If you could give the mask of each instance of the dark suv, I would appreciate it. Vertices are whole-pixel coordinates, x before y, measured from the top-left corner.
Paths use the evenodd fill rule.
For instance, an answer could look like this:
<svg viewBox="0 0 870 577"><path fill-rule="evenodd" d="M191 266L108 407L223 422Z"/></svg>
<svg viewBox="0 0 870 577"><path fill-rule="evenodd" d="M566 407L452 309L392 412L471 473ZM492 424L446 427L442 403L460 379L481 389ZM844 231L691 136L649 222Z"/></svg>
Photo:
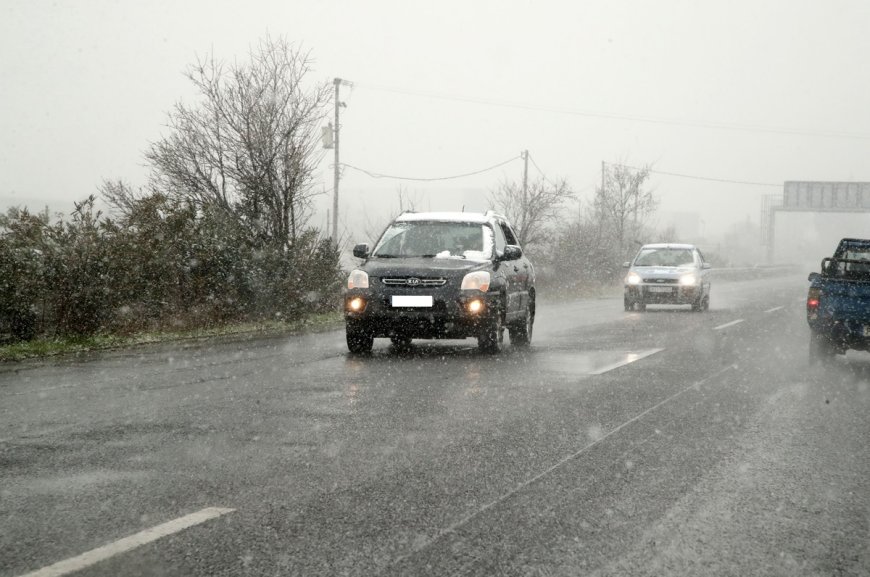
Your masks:
<svg viewBox="0 0 870 577"><path fill-rule="evenodd" d="M367 244L356 245L353 255L366 260L350 273L344 301L347 343L351 353L366 353L372 349L374 337L390 338L396 347L407 347L413 338L448 339L477 338L480 349L486 352L498 352L502 346L504 328L508 330L512 344L523 346L530 344L535 314L535 275L533 266L524 255L515 234L506 219L491 212L484 213L405 213L396 218L384 232L372 251Z"/></svg>

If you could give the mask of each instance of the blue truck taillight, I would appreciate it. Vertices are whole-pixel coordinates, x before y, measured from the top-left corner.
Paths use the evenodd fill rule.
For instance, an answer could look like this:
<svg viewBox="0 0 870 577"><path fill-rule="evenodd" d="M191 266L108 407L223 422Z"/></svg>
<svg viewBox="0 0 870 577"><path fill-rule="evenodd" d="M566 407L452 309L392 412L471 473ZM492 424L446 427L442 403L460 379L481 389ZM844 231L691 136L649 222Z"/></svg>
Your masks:
<svg viewBox="0 0 870 577"><path fill-rule="evenodd" d="M807 308L807 313L810 318L816 318L818 314L818 311L822 294L821 290L818 288L809 288L806 304Z"/></svg>

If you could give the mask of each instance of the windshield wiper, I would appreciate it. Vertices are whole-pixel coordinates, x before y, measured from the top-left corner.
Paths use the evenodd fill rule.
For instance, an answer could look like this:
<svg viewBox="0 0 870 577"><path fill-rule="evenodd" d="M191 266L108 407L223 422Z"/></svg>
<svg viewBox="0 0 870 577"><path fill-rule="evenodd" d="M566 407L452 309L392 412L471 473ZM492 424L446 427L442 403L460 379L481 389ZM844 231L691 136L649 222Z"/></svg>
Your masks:
<svg viewBox="0 0 870 577"><path fill-rule="evenodd" d="M376 258L400 258L401 255L389 254L374 254L373 256Z"/></svg>

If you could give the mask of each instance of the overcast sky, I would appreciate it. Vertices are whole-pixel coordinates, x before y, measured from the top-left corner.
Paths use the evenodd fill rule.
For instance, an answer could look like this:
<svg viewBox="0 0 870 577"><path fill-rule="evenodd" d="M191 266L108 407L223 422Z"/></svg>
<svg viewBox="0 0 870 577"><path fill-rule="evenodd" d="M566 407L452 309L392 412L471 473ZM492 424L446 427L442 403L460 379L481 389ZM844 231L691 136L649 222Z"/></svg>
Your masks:
<svg viewBox="0 0 870 577"><path fill-rule="evenodd" d="M377 179L347 168L341 185L342 219L351 230L364 218L380 229L388 211L396 209L399 186L423 209L485 209L487 193L501 180L522 178L521 150L528 149L535 163L529 173L566 178L585 200L599 180L602 161L655 166L650 184L660 199L663 220L676 213L697 213L708 234L723 231L739 220L758 223L763 195L780 193L783 180L870 180L870 1L744 0L721 2L663 0L465 1L191 1L3 0L0 13L0 207L19 205L63 211L93 192L104 178L122 179L136 186L146 183L143 151L164 132L165 117L176 101L195 97L182 72L200 55L212 52L219 58L245 60L250 47L267 35L283 36L311 51L315 64L314 79L346 78L355 84L342 93L341 161L374 172L422 179L472 172L517 157L501 168L470 178L429 182ZM325 156L319 176L326 191L332 188L331 156ZM331 195L321 199L314 223L325 226ZM672 174L775 185L729 183L679 177Z"/></svg>

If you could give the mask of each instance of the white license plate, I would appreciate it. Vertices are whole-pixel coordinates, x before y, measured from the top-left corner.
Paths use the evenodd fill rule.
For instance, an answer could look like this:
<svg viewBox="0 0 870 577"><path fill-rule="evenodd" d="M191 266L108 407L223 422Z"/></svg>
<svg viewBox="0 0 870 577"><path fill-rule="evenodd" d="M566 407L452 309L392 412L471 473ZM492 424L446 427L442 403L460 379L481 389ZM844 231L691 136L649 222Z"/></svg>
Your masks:
<svg viewBox="0 0 870 577"><path fill-rule="evenodd" d="M433 297L430 295L395 295L391 297L391 303L393 307L417 307L424 308L433 306Z"/></svg>
<svg viewBox="0 0 870 577"><path fill-rule="evenodd" d="M668 293L672 292L672 287L658 286L652 286L647 288L649 292L664 293Z"/></svg>

